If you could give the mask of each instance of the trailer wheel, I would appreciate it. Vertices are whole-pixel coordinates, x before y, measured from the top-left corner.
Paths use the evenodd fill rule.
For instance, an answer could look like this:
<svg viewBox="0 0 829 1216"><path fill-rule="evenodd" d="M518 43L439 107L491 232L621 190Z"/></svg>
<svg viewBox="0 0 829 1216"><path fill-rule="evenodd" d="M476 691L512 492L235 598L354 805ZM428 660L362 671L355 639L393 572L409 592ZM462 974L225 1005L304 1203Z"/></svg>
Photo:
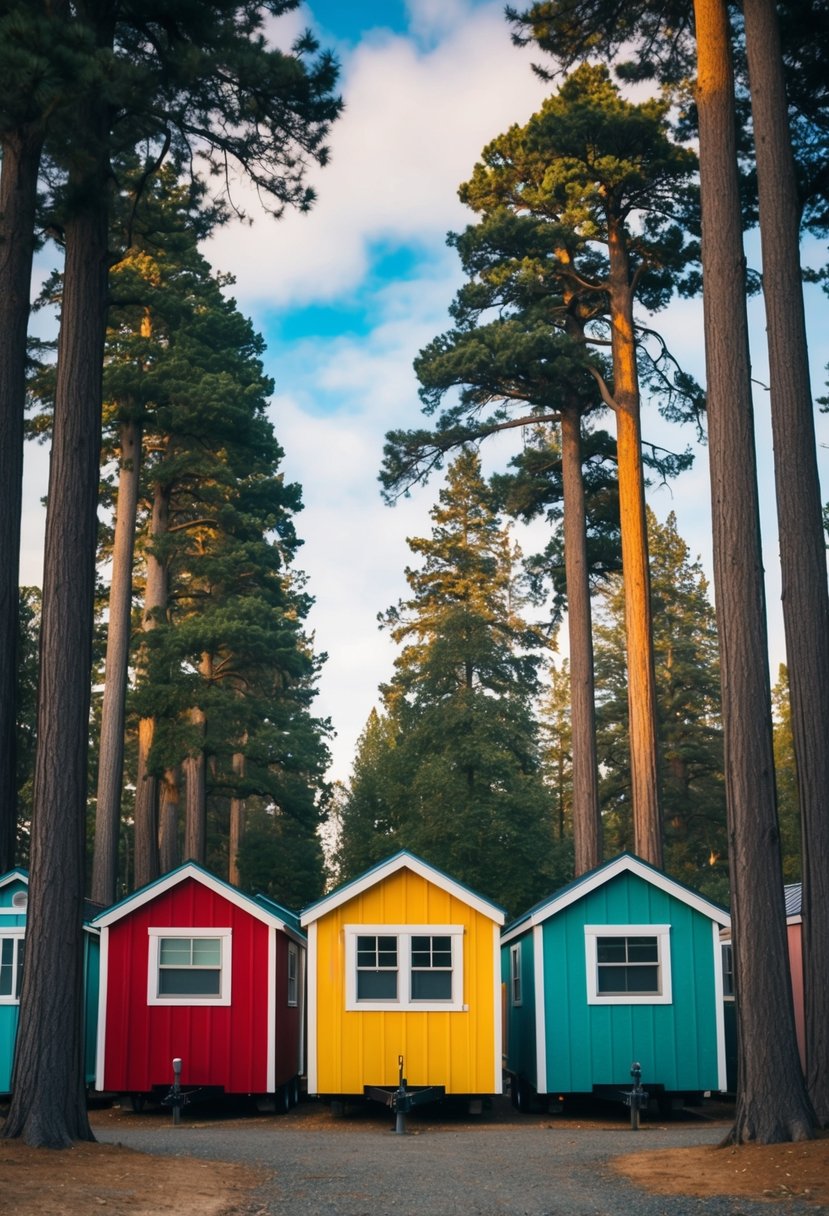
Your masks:
<svg viewBox="0 0 829 1216"><path fill-rule="evenodd" d="M145 1105L145 1095L142 1093L134 1093L132 1094L122 1094L120 1097L120 1103L121 1107L124 1111L139 1114L143 1112Z"/></svg>
<svg viewBox="0 0 829 1216"><path fill-rule="evenodd" d="M294 1077L290 1083L290 1104L292 1107L298 1104L300 1096L300 1086L298 1077Z"/></svg>
<svg viewBox="0 0 829 1216"><path fill-rule="evenodd" d="M531 1112L535 1097L535 1092L533 1087L524 1078L516 1078L512 1087L513 1101L516 1109L521 1113L526 1114Z"/></svg>
<svg viewBox="0 0 829 1216"><path fill-rule="evenodd" d="M291 1092L290 1083L286 1083L277 1090L275 1097L275 1109L277 1114L282 1115L287 1114L291 1106Z"/></svg>

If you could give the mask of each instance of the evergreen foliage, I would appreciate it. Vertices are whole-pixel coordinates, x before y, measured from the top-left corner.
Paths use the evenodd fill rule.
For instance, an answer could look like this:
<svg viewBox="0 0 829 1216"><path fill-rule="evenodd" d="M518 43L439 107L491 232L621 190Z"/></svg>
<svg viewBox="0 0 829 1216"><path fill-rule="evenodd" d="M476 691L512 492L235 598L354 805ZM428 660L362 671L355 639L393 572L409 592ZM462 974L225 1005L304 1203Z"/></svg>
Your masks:
<svg viewBox="0 0 829 1216"><path fill-rule="evenodd" d="M539 638L522 618L520 591L514 575L515 551L491 504L475 453L464 450L450 466L446 484L432 513L432 535L408 542L422 564L405 572L412 595L381 618L401 648L391 681L382 688L385 714L373 716L362 736L352 791L343 808L341 854L346 875L396 848L406 847L517 914L550 888L552 828L549 795L542 778L532 700L536 694Z"/></svg>

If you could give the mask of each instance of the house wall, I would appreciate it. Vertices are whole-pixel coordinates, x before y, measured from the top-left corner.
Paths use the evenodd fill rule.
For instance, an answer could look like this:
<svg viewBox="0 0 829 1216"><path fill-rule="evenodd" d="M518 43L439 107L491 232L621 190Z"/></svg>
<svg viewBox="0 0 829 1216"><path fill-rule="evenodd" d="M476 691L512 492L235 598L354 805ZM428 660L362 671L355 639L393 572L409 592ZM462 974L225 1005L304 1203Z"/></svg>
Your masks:
<svg viewBox="0 0 829 1216"><path fill-rule="evenodd" d="M410 1086L443 1085L449 1094L482 1094L500 1092L500 995L498 969L498 927L488 917L406 868L401 870L312 923L309 938L309 964L314 951L317 958L308 982L316 988L309 1000L309 1012L316 1008L315 1021L308 1026L315 1058L309 1072L309 1084L316 1093L338 1095L362 1094L365 1086L397 1086L399 1056L403 1055L405 1076ZM346 1011L345 925L463 925L464 1011Z"/></svg>
<svg viewBox="0 0 829 1216"><path fill-rule="evenodd" d="M102 1088L119 1092L143 1092L172 1083L172 1059L179 1056L183 1062L181 1079L182 1087L221 1086L228 1092L268 1093L268 1031L269 935L275 931L239 907L189 877L155 899L134 909L109 927L106 960L106 1029ZM150 1006L147 1001L150 928L230 928L232 933L231 1003L227 1006Z"/></svg>
<svg viewBox="0 0 829 1216"><path fill-rule="evenodd" d="M535 1007L536 991L533 955L533 934L531 929L520 938L502 948L502 981L506 986L506 1066L509 1071L529 1081L537 1088L536 1036L535 1031ZM522 986L521 1004L516 1006L513 1002L510 980L510 953L512 945L517 945L521 952Z"/></svg>
<svg viewBox="0 0 829 1216"><path fill-rule="evenodd" d="M0 1003L0 1094L10 1094L14 1054L19 1015L19 1003ZM28 891L25 881L15 879L0 888L0 937L5 930L20 929L26 925L26 911L16 912L12 907L12 901L15 893Z"/></svg>
<svg viewBox="0 0 829 1216"><path fill-rule="evenodd" d="M787 923L787 939L795 1019L796 1034L801 1064L805 1071L805 1028L804 987L802 945L802 923Z"/></svg>
<svg viewBox="0 0 829 1216"><path fill-rule="evenodd" d="M596 1085L630 1088L632 1062L641 1063L643 1086L662 1084L666 1090L693 1091L719 1088L716 968L712 922L699 912L631 873L620 874L543 923L544 961L544 1002L546 1017L546 1087L539 1082L541 1092L589 1092ZM590 924L669 924L673 999L668 1005L588 1005L584 927Z"/></svg>

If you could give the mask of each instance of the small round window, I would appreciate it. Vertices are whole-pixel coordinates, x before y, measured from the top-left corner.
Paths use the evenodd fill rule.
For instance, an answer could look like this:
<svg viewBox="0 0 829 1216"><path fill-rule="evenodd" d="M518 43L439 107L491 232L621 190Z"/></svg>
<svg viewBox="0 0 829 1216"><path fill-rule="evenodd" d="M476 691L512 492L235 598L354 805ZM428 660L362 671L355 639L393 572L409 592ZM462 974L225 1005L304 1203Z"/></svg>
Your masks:
<svg viewBox="0 0 829 1216"><path fill-rule="evenodd" d="M12 907L16 909L25 910L27 907L28 897L26 892L16 892L12 899Z"/></svg>

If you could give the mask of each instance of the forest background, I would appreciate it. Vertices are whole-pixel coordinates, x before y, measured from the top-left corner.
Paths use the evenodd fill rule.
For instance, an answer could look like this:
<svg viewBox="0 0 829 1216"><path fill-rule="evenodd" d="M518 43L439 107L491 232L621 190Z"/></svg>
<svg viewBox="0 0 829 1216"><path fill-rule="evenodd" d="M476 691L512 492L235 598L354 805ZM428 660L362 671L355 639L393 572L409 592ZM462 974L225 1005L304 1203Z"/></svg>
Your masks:
<svg viewBox="0 0 829 1216"><path fill-rule="evenodd" d="M539 56L512 46L501 4L468 2L315 0L275 23L280 46L308 24L339 57L345 112L331 129L331 165L311 174L320 196L308 216L288 212L279 222L266 216L243 184L235 189L256 223L228 225L203 246L215 270L234 274L233 297L265 340L264 369L276 382L269 413L284 451L283 473L301 486L304 505L296 526L303 543L297 557L314 601L307 620L318 651L328 654L319 676L315 713L332 721L330 778L347 780L360 736L397 650L388 633L377 629L377 616L405 594L406 537L427 535L439 477L390 509L381 500L377 478L385 432L418 425L420 407L412 362L420 348L448 327L448 306L462 279L458 253L446 245L446 232L462 229L472 217L456 196L487 142L515 122L525 122L552 90L529 67ZM749 303L769 627L770 663L773 684L784 656L771 455L762 297L756 294ZM711 531L707 452L697 447L694 465L675 480L648 488L648 502L660 522L675 511L677 529L711 582ZM39 584L48 450L28 444L21 584ZM659 317L659 328L684 368L703 381L702 303L677 299ZM829 354L826 298L819 286L806 285L807 319L813 387L820 393ZM664 422L646 403L643 415L645 439L676 451L696 443L695 426ZM484 471L502 468L510 438L483 445ZM541 522L515 533L527 554L547 527ZM826 470L829 420L818 413L819 459ZM822 265L821 243L806 237L804 263ZM750 233L747 244L749 264L759 266L758 241ZM41 279L56 262L46 250L39 258ZM49 319L36 315L33 329L46 333ZM636 86L631 96L646 96L651 86Z"/></svg>

